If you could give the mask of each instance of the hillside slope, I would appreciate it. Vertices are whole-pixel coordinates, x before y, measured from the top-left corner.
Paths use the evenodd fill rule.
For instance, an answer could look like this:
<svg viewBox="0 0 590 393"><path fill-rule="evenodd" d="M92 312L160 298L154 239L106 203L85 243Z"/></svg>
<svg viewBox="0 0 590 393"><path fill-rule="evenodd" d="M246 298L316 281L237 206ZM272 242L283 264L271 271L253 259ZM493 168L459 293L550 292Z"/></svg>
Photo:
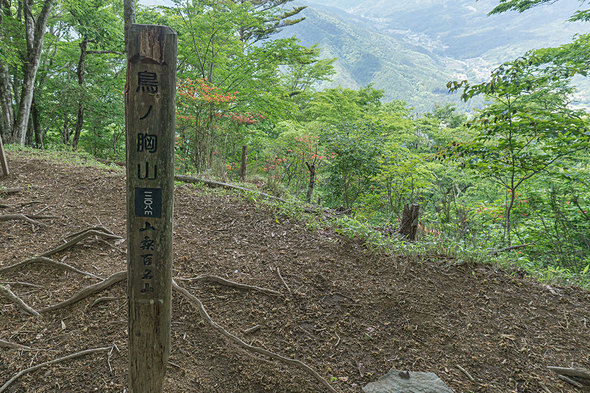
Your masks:
<svg viewBox="0 0 590 393"><path fill-rule="evenodd" d="M497 1L448 0L409 1L357 0L304 0L297 2L308 7L303 13L307 20L284 30L284 34L296 36L306 45L318 44L324 57L336 57L336 75L333 83L324 83L321 88L337 86L356 88L372 83L377 88L385 90L387 100L404 99L419 112L430 111L435 104L452 102L467 110L480 105L481 101L461 103L456 95L448 95L445 83L451 80L467 78L472 81L484 81L494 66L517 57L531 49L559 45L570 41L574 34L587 32L585 23L571 23L565 22L581 4L576 0L562 0L557 4L541 7L522 14L512 12L499 15L487 16ZM587 82L583 88L587 94Z"/></svg>
<svg viewBox="0 0 590 393"><path fill-rule="evenodd" d="M548 288L516 273L508 274L488 266L475 266L440 256L426 254L419 260L367 253L360 243L340 237L331 230L310 231L300 222L244 200L242 196L180 185L175 191L174 276L187 278L209 274L282 292L280 297L203 282L180 282L202 300L214 320L249 343L308 363L341 392L361 392L361 387L393 368L435 372L457 392L541 392L544 386L554 392L576 391L545 369L549 365L590 367L590 293L576 288ZM122 392L125 386L127 358L125 283L121 283L65 308L34 317L18 310L12 302L0 296L0 340L28 346L34 350L13 349L0 346L0 386L21 369L84 349L116 345L109 354L90 355L37 370L16 380L7 392ZM10 176L0 180L0 187L20 188L19 192L0 196L0 214L39 212L55 218L45 219L47 226L34 226L22 221L0 221L0 269L62 244L65 235L99 224L124 237L125 230L124 177L121 171L56 162L36 153L9 153ZM165 392L322 392L322 387L305 372L274 361L255 359L217 334L185 300L175 294L173 301L172 345ZM72 296L78 289L98 281L51 267L28 266L0 274L0 281L37 310ZM126 267L124 246L91 238L52 257L104 278ZM457 368L458 364L472 375L473 381ZM244 332L255 325L260 327L252 332Z"/></svg>

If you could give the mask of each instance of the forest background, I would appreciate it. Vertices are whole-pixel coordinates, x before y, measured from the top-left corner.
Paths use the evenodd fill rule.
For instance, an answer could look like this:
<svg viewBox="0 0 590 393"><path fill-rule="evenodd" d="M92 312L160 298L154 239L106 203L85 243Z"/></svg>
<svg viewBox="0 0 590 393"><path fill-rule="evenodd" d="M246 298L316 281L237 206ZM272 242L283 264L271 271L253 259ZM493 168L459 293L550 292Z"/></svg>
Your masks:
<svg viewBox="0 0 590 393"><path fill-rule="evenodd" d="M589 34L576 34L568 44L531 50L488 71L484 82L459 78L437 86L415 79L412 86L428 85L431 92L449 98L415 107L420 91L409 93L402 86L398 95L380 83L346 87L330 85L342 75L342 62L321 53L318 46L305 46L287 31L294 29L306 30L305 9L289 0L178 0L167 6L137 8L137 23L170 25L178 34L178 76L175 161L177 172L254 185L283 198L323 206L344 213L336 222L341 231L370 236L374 242L487 259L502 258L544 279L558 278L588 284L590 273L590 199L588 110L575 86L585 86L590 57ZM83 151L102 159L123 160L125 156L124 102L125 68L122 1L88 0L0 0L0 137L13 148L63 149ZM411 246L379 234L396 232L406 203L421 205L421 242ZM553 1L501 0L490 13L522 12ZM582 7L568 16L572 21L587 22L590 12ZM423 67L425 58L403 59L408 70ZM247 151L247 177L240 176L244 147ZM364 76L370 62L362 66L357 75ZM365 10L371 10L371 1L364 1Z"/></svg>

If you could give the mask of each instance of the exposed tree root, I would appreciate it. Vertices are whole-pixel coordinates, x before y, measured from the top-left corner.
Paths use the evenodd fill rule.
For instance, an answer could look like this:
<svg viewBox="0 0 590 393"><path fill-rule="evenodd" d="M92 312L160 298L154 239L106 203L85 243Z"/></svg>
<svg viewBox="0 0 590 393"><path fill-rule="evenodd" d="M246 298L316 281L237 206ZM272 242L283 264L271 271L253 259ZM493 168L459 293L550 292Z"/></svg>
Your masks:
<svg viewBox="0 0 590 393"><path fill-rule="evenodd" d="M70 271L97 279L101 280L103 279L91 273L80 270L68 264L62 262L56 261L46 257L42 256L38 256L17 263L0 269L0 274L31 264L46 264L55 267Z"/></svg>
<svg viewBox="0 0 590 393"><path fill-rule="evenodd" d="M0 281L0 284L9 285L18 285L27 287L38 288L43 288L42 286L26 282L16 281Z"/></svg>
<svg viewBox="0 0 590 393"><path fill-rule="evenodd" d="M327 391L334 393L338 393L338 391L330 385L328 381L324 378L312 368L306 364L298 360L285 357L259 347L253 346L244 342L236 336L228 332L214 321L212 319L207 312L202 303L199 299L173 281L172 283L173 289L180 293L196 307L201 315L208 323L210 325L221 334L235 343L242 348L255 353L263 355L290 365L296 366L311 374L317 380L326 387Z"/></svg>
<svg viewBox="0 0 590 393"><path fill-rule="evenodd" d="M56 217L44 216L39 216L24 214L12 214L0 215L0 222L7 221L16 220L28 222L28 223L40 226L47 226L47 224L37 220L40 219L54 218Z"/></svg>
<svg viewBox="0 0 590 393"><path fill-rule="evenodd" d="M37 370L43 367L79 357L90 354L101 352L105 352L111 349L111 347L103 347L101 348L89 349L71 354L51 361L44 362L20 371L11 378L0 387L0 393L5 392L8 387L15 381L23 375Z"/></svg>
<svg viewBox="0 0 590 393"><path fill-rule="evenodd" d="M212 320L200 300L185 289L181 287L173 280L173 289L181 294L195 306L202 317L216 330L222 335L235 343L242 348L252 353L258 354L299 368L310 374L326 388L330 393L339 393L330 385L331 384L312 368L299 360L288 358L265 349L248 344L229 332ZM71 247L89 236L98 236L104 239L123 239L102 226L95 226L67 236L68 241L64 244L44 253L40 256L32 258L4 268L0 269L0 273L15 269L31 263L44 263L59 267L85 275L100 279L91 273L81 271L65 263L55 261L47 257ZM101 282L85 287L70 298L62 302L41 309L36 311L25 303L7 288L0 284L0 294L8 298L20 308L33 315L38 316L42 313L49 312L69 306L81 300L106 289L127 278L127 270L115 273ZM271 296L283 296L280 292L271 289L234 282L214 275L204 275L193 278L178 278L184 281L207 281L234 288L257 291ZM23 375L43 367L92 353L110 350L110 346L82 351L57 359L39 364L21 371L0 387L0 393L4 392L12 383ZM0 346L11 348L22 349L29 348L0 340ZM102 301L115 300L114 298L99 298L90 307L94 306ZM288 290L290 289L282 279L283 283ZM276 271L281 279L280 272Z"/></svg>
<svg viewBox="0 0 590 393"><path fill-rule="evenodd" d="M548 366L548 370L549 369L561 375L576 377L582 378L590 380L590 370L585 369L581 368L569 368L552 366Z"/></svg>
<svg viewBox="0 0 590 393"><path fill-rule="evenodd" d="M202 275L197 277L191 278L180 278L176 277L175 279L181 281L207 281L234 288L250 290L261 292L270 295L277 296L281 296L283 295L279 292L271 289L239 283L224 279L218 276L210 275Z"/></svg>
<svg viewBox="0 0 590 393"><path fill-rule="evenodd" d="M30 314L35 316L39 316L38 312L28 305L8 288L0 284L0 295L12 301L17 307L26 312Z"/></svg>
<svg viewBox="0 0 590 393"><path fill-rule="evenodd" d="M113 301L118 300L124 298L122 297L102 297L97 299L88 307L91 308L98 304L105 302Z"/></svg>
<svg viewBox="0 0 590 393"><path fill-rule="evenodd" d="M39 312L43 313L66 307L75 303L87 297L97 293L112 286L113 285L127 278L127 271L123 271L115 273L106 279L96 284L85 287L70 298L64 301L57 304L40 309Z"/></svg>
<svg viewBox="0 0 590 393"><path fill-rule="evenodd" d="M70 235L71 239L65 243L40 255L46 257L67 249L73 246L82 240L86 238L94 235L100 237L104 239L122 239L122 237L113 234L102 230L98 230L90 228L77 234Z"/></svg>
<svg viewBox="0 0 590 393"><path fill-rule="evenodd" d="M89 231L100 231L111 235L116 236L114 233L107 228L101 225L97 225L99 226L90 227L78 232L73 233L66 236L65 239L69 239L83 234Z"/></svg>
<svg viewBox="0 0 590 393"><path fill-rule="evenodd" d="M548 366L548 370L549 369L557 373L559 378L568 383L581 389L585 387L590 387L590 370L585 369L581 368L568 368L564 367Z"/></svg>
<svg viewBox="0 0 590 393"><path fill-rule="evenodd" d="M0 348L16 349L21 350L28 351L33 350L33 349L27 346L6 341L2 340L0 340Z"/></svg>

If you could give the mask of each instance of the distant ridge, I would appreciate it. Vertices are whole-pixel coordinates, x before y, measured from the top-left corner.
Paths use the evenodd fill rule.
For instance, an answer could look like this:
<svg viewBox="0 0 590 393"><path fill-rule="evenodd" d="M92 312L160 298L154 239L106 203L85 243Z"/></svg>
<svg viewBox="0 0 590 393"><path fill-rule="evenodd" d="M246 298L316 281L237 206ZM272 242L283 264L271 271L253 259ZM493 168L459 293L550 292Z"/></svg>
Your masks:
<svg viewBox="0 0 590 393"><path fill-rule="evenodd" d="M491 16L486 15L496 2L489 0L364 0L314 0L298 2L309 7L304 12L307 20L286 30L284 34L297 36L304 45L319 44L323 57L337 57L335 81L331 83L325 83L320 87L325 88L338 85L350 88L358 88L372 83L377 88L385 90L385 100L403 99L419 112L429 111L437 104L451 102L468 111L482 102L460 103L457 95L447 94L446 83L450 80L467 78L472 81L484 80L494 66L523 54L526 50L567 43L575 33L585 32L588 28L582 23L567 23L567 19L579 6L578 0L561 0L558 5L540 7L529 12L520 14L514 12Z"/></svg>

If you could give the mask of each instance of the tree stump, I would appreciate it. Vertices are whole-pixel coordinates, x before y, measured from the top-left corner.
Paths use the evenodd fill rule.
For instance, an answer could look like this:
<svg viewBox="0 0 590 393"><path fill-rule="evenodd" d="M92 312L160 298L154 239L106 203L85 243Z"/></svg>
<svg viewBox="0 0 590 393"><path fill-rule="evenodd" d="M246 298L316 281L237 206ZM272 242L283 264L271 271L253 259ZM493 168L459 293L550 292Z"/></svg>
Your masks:
<svg viewBox="0 0 590 393"><path fill-rule="evenodd" d="M420 209L418 204L413 204L410 206L409 204L405 204L402 218L400 226L399 233L406 239L411 241L415 241L416 237L419 219L419 211Z"/></svg>

